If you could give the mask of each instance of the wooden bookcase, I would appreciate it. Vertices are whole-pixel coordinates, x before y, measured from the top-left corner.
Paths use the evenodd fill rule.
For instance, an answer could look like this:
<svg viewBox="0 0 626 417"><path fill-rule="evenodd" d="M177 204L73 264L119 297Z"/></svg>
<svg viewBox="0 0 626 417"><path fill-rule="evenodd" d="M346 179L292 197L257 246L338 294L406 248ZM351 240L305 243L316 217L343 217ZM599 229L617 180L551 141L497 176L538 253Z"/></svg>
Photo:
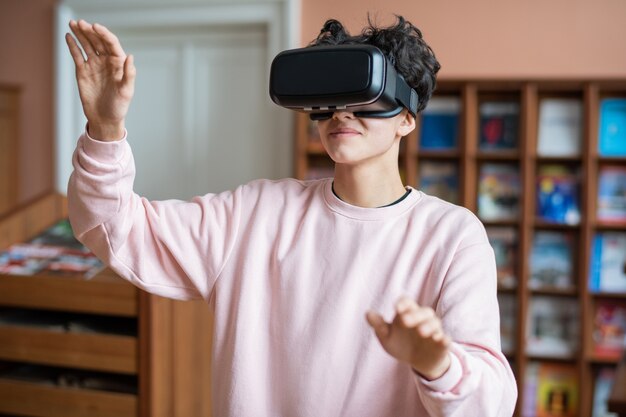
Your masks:
<svg viewBox="0 0 626 417"><path fill-rule="evenodd" d="M519 393L516 415L520 417L525 399L525 379L529 363L567 363L576 367L579 385L578 416L585 417L591 415L595 373L601 365L615 366L616 361L601 359L593 355L592 334L595 303L600 299L611 299L626 306L626 293L594 294L588 288L592 240L597 231L615 231L626 232L626 225L605 225L596 220L596 205L598 174L600 167L608 165L626 166L626 157L601 157L598 150L599 108L600 100L606 97L626 97L626 80L440 80L434 96L455 96L460 100L458 146L455 150L419 150L420 116L417 121L417 129L403 140L400 152L400 169L406 184L419 188L418 170L421 163L429 161L451 162L458 167L459 198L457 203L477 213L477 202L481 166L486 163L505 163L517 167L521 181L519 216L509 221L483 221L486 227L504 227L513 229L517 237L516 289L499 289L500 294L509 294L516 302L514 319L516 328L513 352L506 352L517 378ZM544 296L573 299L579 307L576 323L578 334L579 349L573 357L563 358L532 356L526 350L527 319L531 300L538 296ZM575 237L574 255L576 290L533 290L528 285L530 255L534 233L540 230L562 231ZM579 157L541 157L537 151L537 137L539 118L539 104L543 98L575 98L581 100L583 108L582 129L582 147ZM538 220L535 214L536 182L539 167L549 164L562 164L576 169L580 176L579 188L581 219L577 225L563 225L546 223ZM488 100L512 100L519 104L518 148L512 151L484 151L479 148L480 104ZM299 113L296 117L294 172L299 179L310 179L332 175L332 162L325 152L307 115Z"/></svg>
<svg viewBox="0 0 626 417"><path fill-rule="evenodd" d="M202 416L210 415L210 348L211 318L205 302L178 302L151 295L138 289L119 277L112 270L106 269L91 279L68 275L46 275L41 273L30 276L0 275L0 309L17 309L55 312L123 318L135 322L135 334L119 334L53 330L15 325L0 325L0 369L6 364L23 364L93 372L103 372L124 376L135 384L135 394L37 383L0 377L0 414L39 417L83 416L95 417ZM16 209L0 218L0 249L31 238L67 215L65 197L50 193Z"/></svg>

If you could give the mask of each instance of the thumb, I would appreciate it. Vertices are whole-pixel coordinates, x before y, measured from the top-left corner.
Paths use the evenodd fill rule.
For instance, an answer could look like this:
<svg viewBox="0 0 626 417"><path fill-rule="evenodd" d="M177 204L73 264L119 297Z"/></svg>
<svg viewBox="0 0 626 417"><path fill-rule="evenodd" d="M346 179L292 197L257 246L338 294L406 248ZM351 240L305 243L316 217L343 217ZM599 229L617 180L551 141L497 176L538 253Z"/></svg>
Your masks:
<svg viewBox="0 0 626 417"><path fill-rule="evenodd" d="M366 313L366 318L369 324L374 330L381 343L385 341L388 336L390 332L390 324L386 323L383 318L380 314L371 310Z"/></svg>

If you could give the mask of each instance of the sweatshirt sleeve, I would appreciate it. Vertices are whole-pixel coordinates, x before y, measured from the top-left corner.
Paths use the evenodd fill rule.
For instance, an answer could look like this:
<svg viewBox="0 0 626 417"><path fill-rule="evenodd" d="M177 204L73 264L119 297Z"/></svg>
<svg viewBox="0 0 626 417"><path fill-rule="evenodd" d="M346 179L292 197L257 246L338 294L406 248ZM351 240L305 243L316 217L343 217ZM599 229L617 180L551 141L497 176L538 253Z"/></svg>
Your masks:
<svg viewBox="0 0 626 417"><path fill-rule="evenodd" d="M483 226L477 219L473 218L470 226L465 228L471 238L466 240L453 254L442 286L435 313L441 318L445 332L453 340L450 351L451 364L447 372L438 379L429 382L416 374L416 382L420 396L431 417L504 417L513 415L517 397L516 381L506 357L502 354L500 346L499 311L497 296L497 281L494 255Z"/></svg>
<svg viewBox="0 0 626 417"><path fill-rule="evenodd" d="M76 237L121 276L137 286L153 294L176 299L208 298L213 286L229 256L236 240L240 215L241 187L234 191L197 197L187 202L175 200L159 201L149 201L133 192L135 168L132 152L125 136L121 141L105 142L93 140L85 132L79 139L73 158L74 170L69 180L68 189L69 218Z"/></svg>

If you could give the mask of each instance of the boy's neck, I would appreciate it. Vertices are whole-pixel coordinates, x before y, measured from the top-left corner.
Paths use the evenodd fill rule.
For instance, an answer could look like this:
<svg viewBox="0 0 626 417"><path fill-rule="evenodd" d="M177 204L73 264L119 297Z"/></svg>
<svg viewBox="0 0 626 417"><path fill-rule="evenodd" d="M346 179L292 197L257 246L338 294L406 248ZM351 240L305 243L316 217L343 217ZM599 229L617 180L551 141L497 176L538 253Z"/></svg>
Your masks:
<svg viewBox="0 0 626 417"><path fill-rule="evenodd" d="M404 195L406 191L401 179L397 166L385 168L378 167L375 169L371 167L355 166L336 164L335 168L334 187L334 191L341 200L352 205L367 208L381 207L393 203Z"/></svg>

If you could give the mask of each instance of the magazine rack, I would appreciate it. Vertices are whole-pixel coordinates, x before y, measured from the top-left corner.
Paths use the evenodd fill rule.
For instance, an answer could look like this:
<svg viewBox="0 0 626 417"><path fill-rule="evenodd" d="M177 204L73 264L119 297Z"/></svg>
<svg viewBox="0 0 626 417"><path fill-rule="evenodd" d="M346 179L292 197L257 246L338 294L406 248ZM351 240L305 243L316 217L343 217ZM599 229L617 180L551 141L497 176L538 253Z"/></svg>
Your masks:
<svg viewBox="0 0 626 417"><path fill-rule="evenodd" d="M569 368L568 385L573 386L576 406L573 416L588 417L606 382L600 379L601 370L608 368L614 372L618 358L599 349L596 342L598 308L616 305L626 312L626 288L620 287L612 291L592 287L590 280L594 269L594 241L597 234L604 232L626 234L626 210L601 215L599 197L607 197L599 184L606 168L616 169L623 177L617 177L623 184L626 177L626 139L608 146L598 136L603 125L601 109L608 99L620 98L618 105L626 104L626 80L449 80L441 79L433 98L456 99L458 112L454 120L448 120L439 126L441 131L457 131L448 141L421 137L423 113L417 119L417 128L400 143L400 170L405 184L421 189L427 189L425 168L434 164L444 168L431 172L447 180L440 183L459 204L468 208L479 216L487 228L498 259L502 346L515 372L519 390L517 416L536 415L539 402L530 397L527 392L539 391L532 384L551 384L533 377L536 366L558 369ZM545 190L540 187L539 178L545 168L553 165L571 169L576 179L576 211L568 215L568 222L552 221L549 216L562 216L564 211L547 212L545 219L538 214L537 200ZM297 114L294 165L295 175L302 180L333 176L332 162L325 152L315 128L305 114ZM536 286L533 267L532 256L537 236L550 237L552 232L565 236L570 240L570 257L557 259L568 271L569 282ZM494 217L481 212L480 201L485 192L483 188L484 167L491 165L513 167L507 174L518 177L505 184L515 197L515 207L508 213L502 204ZM565 304L565 318L576 335L563 344L535 344L531 336L541 332L536 328L537 305L549 306ZM579 133L579 139L571 140L556 133L543 120L542 103L549 99L563 109L573 100L580 111L576 123L561 125L559 130L573 129ZM489 127L485 139L484 104L503 103L500 124ZM511 102L518 118L513 128L516 140L512 147L506 135ZM615 221L604 221L602 216L617 216ZM550 131L547 142L541 130L546 128ZM445 119L449 114L443 111L438 115ZM626 112L613 117L626 118ZM568 309L571 304L579 311Z"/></svg>
<svg viewBox="0 0 626 417"><path fill-rule="evenodd" d="M72 416L109 417L193 415L208 415L210 407L208 359L210 355L210 317L205 303L181 303L147 294L123 280L110 270L106 269L89 279L74 275L49 275L40 273L30 276L0 275L0 311L45 312L40 316L69 315L75 318L95 317L134 324L132 333L66 331L43 327L0 324L0 414L14 414L43 417ZM65 198L51 193L0 218L0 248L29 239L67 215ZM19 374L2 372L17 365L19 369L37 370L35 379L26 373ZM104 384L92 375L113 377L113 383ZM55 373L51 381L41 377L41 372ZM110 389L116 384L124 389Z"/></svg>

